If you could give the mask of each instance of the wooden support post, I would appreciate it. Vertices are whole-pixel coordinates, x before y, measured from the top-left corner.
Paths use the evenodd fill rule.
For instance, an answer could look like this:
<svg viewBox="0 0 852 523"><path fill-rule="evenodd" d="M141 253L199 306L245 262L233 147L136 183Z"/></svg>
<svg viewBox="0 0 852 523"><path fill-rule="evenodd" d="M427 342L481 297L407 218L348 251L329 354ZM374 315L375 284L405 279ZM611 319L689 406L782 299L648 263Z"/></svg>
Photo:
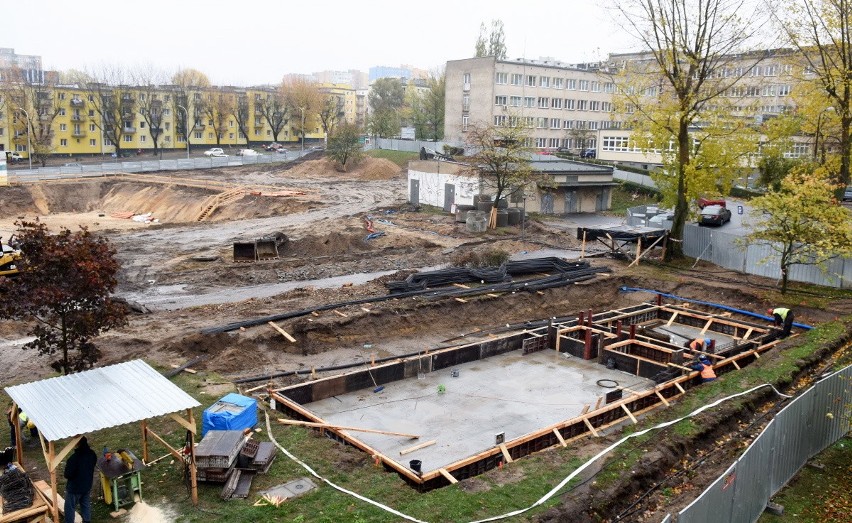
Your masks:
<svg viewBox="0 0 852 523"><path fill-rule="evenodd" d="M617 336L616 340L618 341L622 341L622 321L620 318L616 323L616 330Z"/></svg>
<svg viewBox="0 0 852 523"><path fill-rule="evenodd" d="M751 334L752 334L753 330L754 329L750 327L742 338L744 340L748 339Z"/></svg>
<svg viewBox="0 0 852 523"><path fill-rule="evenodd" d="M501 443L499 447L506 461L506 463L512 463L513 461L509 452L505 444Z"/></svg>
<svg viewBox="0 0 852 523"><path fill-rule="evenodd" d="M16 461L23 466L24 465L23 446L18 409L18 407L13 401L12 406L12 420L14 424L14 428L13 429L15 434L16 450Z"/></svg>
<svg viewBox="0 0 852 523"><path fill-rule="evenodd" d="M583 231L583 235L581 247L581 251L580 260L584 259L585 255L585 251L587 236L587 231L584 227Z"/></svg>
<svg viewBox="0 0 852 523"><path fill-rule="evenodd" d="M189 464L191 488L191 498L194 506L198 506L198 499L197 476L194 439L195 431L187 431L187 438L189 441ZM187 417L190 424L195 428L195 422L192 409L187 409Z"/></svg>
<svg viewBox="0 0 852 523"><path fill-rule="evenodd" d="M57 475L56 469L57 467L53 465L55 457L55 443L52 441L48 441L48 464L50 476L50 485L52 489L52 516L54 522L59 522L58 492Z"/></svg>
<svg viewBox="0 0 852 523"><path fill-rule="evenodd" d="M583 357L584 360L590 360L592 351L592 333L591 329L586 329L585 332L584 350Z"/></svg>
<svg viewBox="0 0 852 523"><path fill-rule="evenodd" d="M740 370L742 368L737 364L736 360L731 360L731 362L737 370Z"/></svg>
<svg viewBox="0 0 852 523"><path fill-rule="evenodd" d="M333 310L333 312L339 316L344 318L348 317L347 315L337 310Z"/></svg>
<svg viewBox="0 0 852 523"><path fill-rule="evenodd" d="M658 307L661 307L662 305L662 295L658 293L657 292L656 299L656 303Z"/></svg>
<svg viewBox="0 0 852 523"><path fill-rule="evenodd" d="M685 390L682 387L678 382L675 382L674 384L676 388L681 392L679 393L685 394Z"/></svg>
<svg viewBox="0 0 852 523"><path fill-rule="evenodd" d="M371 361L370 366L373 367L375 366L375 353L370 352L370 359Z"/></svg>
<svg viewBox="0 0 852 523"><path fill-rule="evenodd" d="M630 326L629 335L629 339L634 340L636 335L636 324L631 324Z"/></svg>
<svg viewBox="0 0 852 523"><path fill-rule="evenodd" d="M660 400L664 403L666 407L670 406L669 402L666 399L658 390L654 392Z"/></svg>
<svg viewBox="0 0 852 523"><path fill-rule="evenodd" d="M636 255L634 261L627 267L631 267L635 264L637 264L640 259L641 251L642 240L640 236L637 240L637 244Z"/></svg>
<svg viewBox="0 0 852 523"><path fill-rule="evenodd" d="M454 484L458 483L458 480L453 477L445 468L441 468L438 470L441 475L445 478L452 484Z"/></svg>
<svg viewBox="0 0 852 523"><path fill-rule="evenodd" d="M679 311L675 311L670 318L666 325L667 327L672 325L672 324L677 317L679 313Z"/></svg>
<svg viewBox="0 0 852 523"><path fill-rule="evenodd" d="M581 412L581 414L585 415L590 410L591 406L592 405L588 404L587 405L586 404Z"/></svg>
<svg viewBox="0 0 852 523"><path fill-rule="evenodd" d="M637 420L630 410L629 410L625 404L621 404L621 407L624 411L627 414L634 424L638 424Z"/></svg>
<svg viewBox="0 0 852 523"><path fill-rule="evenodd" d="M598 410L599 409L601 404L605 397L601 396L599 397L598 398L594 410Z"/></svg>
<svg viewBox="0 0 852 523"><path fill-rule="evenodd" d="M599 434L590 422L587 417L583 417L583 419L584 423L589 430L593 435L595 437L599 437Z"/></svg>
<svg viewBox="0 0 852 523"><path fill-rule="evenodd" d="M399 452L400 455L405 455L415 451L435 444L437 440L431 440L424 442L414 446L404 449Z"/></svg>
<svg viewBox="0 0 852 523"><path fill-rule="evenodd" d="M588 310L587 324L590 328L592 325L593 317L591 309Z"/></svg>
<svg viewBox="0 0 852 523"><path fill-rule="evenodd" d="M143 463L148 464L149 458L149 451L147 429L147 420L141 420L142 442L142 457Z"/></svg>
<svg viewBox="0 0 852 523"><path fill-rule="evenodd" d="M556 437L560 443L563 447L567 447L567 443L566 442L561 434L558 429L554 428L553 431Z"/></svg>
<svg viewBox="0 0 852 523"><path fill-rule="evenodd" d="M581 326L584 325L584 321L585 317L584 312L581 311L579 314L577 324Z"/></svg>
<svg viewBox="0 0 852 523"><path fill-rule="evenodd" d="M701 336L702 334L702 337L709 328L713 321L712 317L711 319L708 319L700 333Z"/></svg>

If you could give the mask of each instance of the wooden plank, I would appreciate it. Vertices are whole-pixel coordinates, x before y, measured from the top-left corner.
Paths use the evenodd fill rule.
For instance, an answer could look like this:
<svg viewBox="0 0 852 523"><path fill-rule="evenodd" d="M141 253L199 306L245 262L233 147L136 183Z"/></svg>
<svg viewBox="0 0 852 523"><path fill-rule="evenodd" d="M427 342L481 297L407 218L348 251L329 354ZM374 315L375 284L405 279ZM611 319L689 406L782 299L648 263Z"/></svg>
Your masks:
<svg viewBox="0 0 852 523"><path fill-rule="evenodd" d="M679 314L679 311L675 311L670 318L667 324L666 325L667 327L672 325L672 324Z"/></svg>
<svg viewBox="0 0 852 523"><path fill-rule="evenodd" d="M197 371L191 368L188 367L186 368L181 369L181 372L186 372L192 374L197 374ZM169 367L176 369L180 368L180 365L174 364L173 364Z"/></svg>
<svg viewBox="0 0 852 523"><path fill-rule="evenodd" d="M494 298L496 298L500 297L500 295L492 293L490 293L486 294L486 296Z"/></svg>
<svg viewBox="0 0 852 523"><path fill-rule="evenodd" d="M197 430L195 426L188 421L183 418L176 413L171 413L167 415L191 433L196 434Z"/></svg>
<svg viewBox="0 0 852 523"><path fill-rule="evenodd" d="M507 448L504 443L500 443L499 447L506 461L506 463L512 463L513 461L509 452Z"/></svg>
<svg viewBox="0 0 852 523"><path fill-rule="evenodd" d="M666 399L659 391L655 391L655 393L658 397L666 406L666 407L670 406L669 402Z"/></svg>
<svg viewBox="0 0 852 523"><path fill-rule="evenodd" d="M630 418L634 424L638 424L637 420L632 413L627 407L625 404L622 404L621 407L624 411Z"/></svg>
<svg viewBox="0 0 852 523"><path fill-rule="evenodd" d="M674 386L683 394L685 394L685 390L682 387L678 382L674 382Z"/></svg>
<svg viewBox="0 0 852 523"><path fill-rule="evenodd" d="M33 482L34 487L40 492L49 503L53 496L53 490L47 482L43 480L38 480ZM64 498L60 495L57 494L56 498L60 514L64 516L65 512L64 506L65 502ZM80 514L75 511L75 515L74 519L75 523L82 523L82 518Z"/></svg>
<svg viewBox="0 0 852 523"><path fill-rule="evenodd" d="M345 426L323 423L283 419L279 418L277 422L288 425L294 425L318 428L352 431L406 437L412 439L419 439L419 435L410 434L379 430Z"/></svg>
<svg viewBox="0 0 852 523"><path fill-rule="evenodd" d="M592 405L588 404L587 405L586 404L581 412L582 415L586 414L590 410L591 406Z"/></svg>
<svg viewBox="0 0 852 523"><path fill-rule="evenodd" d="M738 371L739 370L742 368L737 364L736 360L731 360L731 362L735 367Z"/></svg>
<svg viewBox="0 0 852 523"><path fill-rule="evenodd" d="M83 436L77 436L72 439L62 450L48 461L48 464L51 470L55 470L59 465L64 458L73 450L82 437Z"/></svg>
<svg viewBox="0 0 852 523"><path fill-rule="evenodd" d="M435 444L437 440L431 440L424 442L414 446L404 449L399 452L400 455L405 455L415 451Z"/></svg>
<svg viewBox="0 0 852 523"><path fill-rule="evenodd" d="M161 443L177 461L183 462L185 460L185 456L176 450L167 442L161 437L148 427L147 429L147 433Z"/></svg>
<svg viewBox="0 0 852 523"><path fill-rule="evenodd" d="M340 316L345 318L348 317L347 315L337 310L333 310L334 313Z"/></svg>
<svg viewBox="0 0 852 523"><path fill-rule="evenodd" d="M695 370L694 369L680 365L673 363L670 362L666 365L678 368L687 371L692 372Z"/></svg>
<svg viewBox="0 0 852 523"><path fill-rule="evenodd" d="M457 481L445 468L442 468L438 469L439 473L448 480L451 484L455 484L458 483L458 479Z"/></svg>
<svg viewBox="0 0 852 523"><path fill-rule="evenodd" d="M709 318L700 333L700 335L702 335L703 336L709 328L714 320L712 319L714 318Z"/></svg>
<svg viewBox="0 0 852 523"><path fill-rule="evenodd" d="M466 285L459 283L454 283L451 285L464 289L470 289L470 287Z"/></svg>
<svg viewBox="0 0 852 523"><path fill-rule="evenodd" d="M268 324L271 326L289 341L292 343L296 343L296 339L291 336L290 334L273 322L269 320Z"/></svg>
<svg viewBox="0 0 852 523"><path fill-rule="evenodd" d="M457 298L453 298L458 302L463 303L467 303L467 300L464 299L459 297L455 297Z"/></svg>
<svg viewBox="0 0 852 523"><path fill-rule="evenodd" d="M599 434L594 427L586 417L581 418L583 419L584 423L589 430L594 436L595 437L599 437Z"/></svg>
<svg viewBox="0 0 852 523"><path fill-rule="evenodd" d="M553 428L552 430L558 440L563 447L567 447L567 444L563 437L557 428Z"/></svg>
<svg viewBox="0 0 852 523"><path fill-rule="evenodd" d="M371 313L371 310L365 307L361 307L361 310L367 313Z"/></svg>

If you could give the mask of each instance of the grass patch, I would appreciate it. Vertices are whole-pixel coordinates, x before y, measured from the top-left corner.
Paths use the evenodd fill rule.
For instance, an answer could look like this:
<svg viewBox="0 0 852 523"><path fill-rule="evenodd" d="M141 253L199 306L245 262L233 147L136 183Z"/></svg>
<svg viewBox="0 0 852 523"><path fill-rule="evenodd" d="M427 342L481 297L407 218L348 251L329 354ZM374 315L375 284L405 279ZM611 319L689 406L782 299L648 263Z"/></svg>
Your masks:
<svg viewBox="0 0 852 523"><path fill-rule="evenodd" d="M398 151L379 149L373 149L366 151L366 155L375 158L381 158L389 160L395 163L401 167L405 167L409 161L419 159L419 153L415 152Z"/></svg>
<svg viewBox="0 0 852 523"><path fill-rule="evenodd" d="M852 511L852 489L850 489L850 471L852 471L852 439L847 437L840 440L815 457L813 461L820 463L824 466L823 470L806 467L802 469L780 493L773 498L774 502L784 506L784 515L778 516L765 513L758 519L760 523L792 522L811 523L819 523L829 521L847 521Z"/></svg>
<svg viewBox="0 0 852 523"><path fill-rule="evenodd" d="M614 187L613 186L611 206L607 213L612 214L621 215L625 214L628 208L644 205L656 205L659 200L658 196L648 192L635 189L628 187L624 184L620 184Z"/></svg>

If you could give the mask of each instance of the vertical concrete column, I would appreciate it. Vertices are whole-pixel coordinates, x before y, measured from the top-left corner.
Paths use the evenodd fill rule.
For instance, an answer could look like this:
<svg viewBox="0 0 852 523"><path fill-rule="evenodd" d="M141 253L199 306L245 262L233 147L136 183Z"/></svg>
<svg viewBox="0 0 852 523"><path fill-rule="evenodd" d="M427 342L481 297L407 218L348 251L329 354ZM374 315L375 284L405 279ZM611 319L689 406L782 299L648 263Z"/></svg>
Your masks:
<svg viewBox="0 0 852 523"><path fill-rule="evenodd" d="M622 320L618 319L616 325L616 332L617 336L616 340L618 341L622 341Z"/></svg>
<svg viewBox="0 0 852 523"><path fill-rule="evenodd" d="M656 297L656 305L658 306L662 306L662 296L661 294L657 294Z"/></svg>
<svg viewBox="0 0 852 523"><path fill-rule="evenodd" d="M585 334L585 338L583 358L585 360L590 360L592 357L592 332L590 329L586 329Z"/></svg>
<svg viewBox="0 0 852 523"><path fill-rule="evenodd" d="M636 324L632 324L630 325L629 338L631 340L635 339L636 333Z"/></svg>
<svg viewBox="0 0 852 523"><path fill-rule="evenodd" d="M592 310L590 309L588 310L587 325L591 327L592 325L592 318L593 320Z"/></svg>

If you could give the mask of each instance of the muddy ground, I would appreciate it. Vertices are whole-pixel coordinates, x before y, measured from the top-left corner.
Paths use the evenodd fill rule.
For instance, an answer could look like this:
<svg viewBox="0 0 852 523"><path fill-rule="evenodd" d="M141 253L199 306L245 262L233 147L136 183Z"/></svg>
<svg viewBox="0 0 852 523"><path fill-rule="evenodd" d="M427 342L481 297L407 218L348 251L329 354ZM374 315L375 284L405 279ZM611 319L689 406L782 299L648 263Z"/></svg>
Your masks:
<svg viewBox="0 0 852 523"><path fill-rule="evenodd" d="M775 282L700 265L694 270L671 270L661 277L660 272L607 257L592 258L592 264L611 268L611 273L581 284L534 293L520 293L461 301L406 298L364 305L351 305L278 323L298 341L291 343L268 324L216 335L201 335L201 329L315 306L387 294L386 281L403 279L414 270L447 264L495 249L511 254L545 249L577 250L581 247L574 236L543 222L529 221L523 232L515 226L484 234L471 234L449 214L406 204L406 172L387 160L369 159L348 173L337 173L322 156L296 163L133 176L0 188L0 237L9 238L16 220L38 218L53 228L84 225L109 237L122 264L117 294L132 301L139 310L130 316L128 325L98 338L105 364L141 357L166 367L202 358L193 367L214 372L210 385L237 379L358 362L431 348L461 336L476 337L504 324L620 307L651 299L648 294L619 292L621 286L649 288L756 311L766 310L765 294ZM4 384L36 380L49 372L46 359L20 349L27 331L24 325L0 322L0 379ZM249 263L233 262L233 243L277 234L287 235L278 259ZM796 321L818 323L852 312L852 298L833 301L827 309L799 308ZM198 215L224 193L231 196L199 222ZM150 213L157 223L142 223L115 216ZM289 282L293 289L267 297L265 288ZM211 297L226 296L221 302L208 303ZM370 232L384 233L375 239L366 239ZM336 277L332 286L319 282ZM171 297L177 305L162 306Z"/></svg>

